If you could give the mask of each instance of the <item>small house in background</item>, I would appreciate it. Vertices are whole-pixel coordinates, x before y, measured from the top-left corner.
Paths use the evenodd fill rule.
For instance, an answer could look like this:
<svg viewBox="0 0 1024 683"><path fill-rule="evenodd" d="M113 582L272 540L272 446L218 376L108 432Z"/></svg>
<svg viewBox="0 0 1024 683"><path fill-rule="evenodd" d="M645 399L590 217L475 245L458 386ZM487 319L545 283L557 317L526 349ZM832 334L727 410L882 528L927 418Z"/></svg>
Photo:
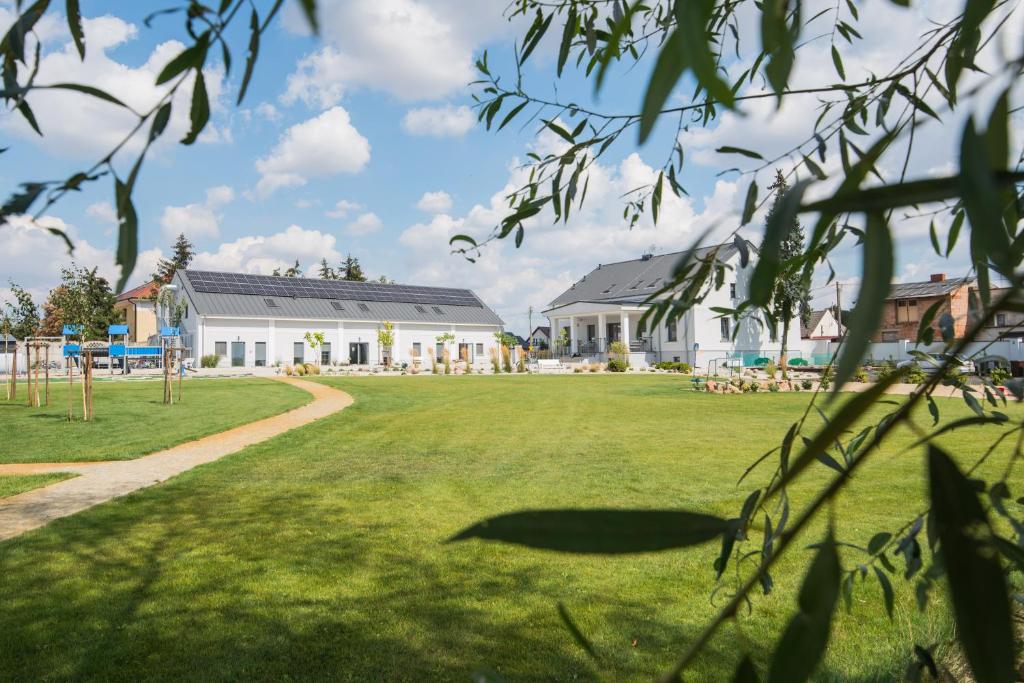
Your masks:
<svg viewBox="0 0 1024 683"><path fill-rule="evenodd" d="M1014 340L1024 340L1024 313L1012 311L1007 311L996 313L992 320L982 329L978 337L979 341ZM1007 290L1003 288L995 288L990 289L990 295L993 300L1004 296ZM972 287L972 294L978 295L977 288ZM1015 297L1015 302L1020 304Z"/></svg>
<svg viewBox="0 0 1024 683"><path fill-rule="evenodd" d="M876 342L893 342L905 340L916 340L921 318L928 309L938 301L943 302L934 315L935 338L941 338L938 328L939 319L946 313L952 316L955 337L964 336L968 321L969 292L974 280L970 278L960 278L948 279L944 273L930 275L929 281L894 284L886 301L882 323L872 340Z"/></svg>
<svg viewBox="0 0 1024 683"><path fill-rule="evenodd" d="M546 349L550 347L551 342L549 326L538 326L531 332L529 341L534 349Z"/></svg>
<svg viewBox="0 0 1024 683"><path fill-rule="evenodd" d="M114 308L124 313L124 318L129 328L128 341L132 343L148 342L149 338L157 334L158 328L157 320L156 299L160 285L156 282L149 282L118 295Z"/></svg>
<svg viewBox="0 0 1024 683"><path fill-rule="evenodd" d="M840 335L840 327L832 308L823 309L812 311L807 325L801 325L801 338L807 340L828 340L830 341L838 339Z"/></svg>

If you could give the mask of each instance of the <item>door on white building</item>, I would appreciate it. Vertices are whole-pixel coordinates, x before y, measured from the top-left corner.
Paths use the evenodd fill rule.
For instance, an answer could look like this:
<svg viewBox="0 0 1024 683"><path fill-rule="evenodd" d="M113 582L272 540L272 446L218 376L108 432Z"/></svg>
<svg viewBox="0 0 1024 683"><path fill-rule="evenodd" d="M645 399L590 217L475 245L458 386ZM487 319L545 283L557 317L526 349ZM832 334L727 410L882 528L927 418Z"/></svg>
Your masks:
<svg viewBox="0 0 1024 683"><path fill-rule="evenodd" d="M257 367L266 367L266 342L255 342L255 346L254 350L255 352L254 365Z"/></svg>
<svg viewBox="0 0 1024 683"><path fill-rule="evenodd" d="M321 365L331 365L331 343L327 342L324 342L321 347L320 351L321 355Z"/></svg>
<svg viewBox="0 0 1024 683"><path fill-rule="evenodd" d="M609 344L616 341L621 341L621 322L615 322L613 323L607 323L607 340Z"/></svg>
<svg viewBox="0 0 1024 683"><path fill-rule="evenodd" d="M231 363L232 367L244 367L245 363L245 342L236 341L231 343Z"/></svg>
<svg viewBox="0 0 1024 683"><path fill-rule="evenodd" d="M364 365L368 363L368 356L369 342L353 342L349 344L349 360L350 364L359 365Z"/></svg>

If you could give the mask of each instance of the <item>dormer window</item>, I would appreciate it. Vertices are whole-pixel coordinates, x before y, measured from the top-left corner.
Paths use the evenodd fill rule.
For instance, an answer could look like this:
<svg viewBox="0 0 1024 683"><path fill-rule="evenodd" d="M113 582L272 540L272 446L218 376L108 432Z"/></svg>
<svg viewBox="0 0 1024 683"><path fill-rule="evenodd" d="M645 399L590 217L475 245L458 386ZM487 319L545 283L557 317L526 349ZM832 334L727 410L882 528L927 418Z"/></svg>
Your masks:
<svg viewBox="0 0 1024 683"><path fill-rule="evenodd" d="M271 298L264 298L265 305L269 308L279 308L279 307L275 299Z"/></svg>
<svg viewBox="0 0 1024 683"><path fill-rule="evenodd" d="M616 284L612 284L605 290L602 293L606 294L611 292L617 286Z"/></svg>
<svg viewBox="0 0 1024 683"><path fill-rule="evenodd" d="M363 303L359 303L358 306L361 311L365 312L369 312L370 310L368 306L367 305Z"/></svg>

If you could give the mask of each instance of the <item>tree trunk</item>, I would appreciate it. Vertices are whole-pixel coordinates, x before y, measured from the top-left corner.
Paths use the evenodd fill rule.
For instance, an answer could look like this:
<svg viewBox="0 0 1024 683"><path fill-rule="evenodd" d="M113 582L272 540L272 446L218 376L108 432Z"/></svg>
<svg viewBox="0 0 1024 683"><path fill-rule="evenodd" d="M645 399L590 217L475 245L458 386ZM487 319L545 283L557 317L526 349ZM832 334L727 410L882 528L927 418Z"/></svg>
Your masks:
<svg viewBox="0 0 1024 683"><path fill-rule="evenodd" d="M779 365L781 370L781 377L783 381L788 379L787 359L788 345L788 334L790 326L790 320L787 315L783 320L783 327L781 344L780 349Z"/></svg>

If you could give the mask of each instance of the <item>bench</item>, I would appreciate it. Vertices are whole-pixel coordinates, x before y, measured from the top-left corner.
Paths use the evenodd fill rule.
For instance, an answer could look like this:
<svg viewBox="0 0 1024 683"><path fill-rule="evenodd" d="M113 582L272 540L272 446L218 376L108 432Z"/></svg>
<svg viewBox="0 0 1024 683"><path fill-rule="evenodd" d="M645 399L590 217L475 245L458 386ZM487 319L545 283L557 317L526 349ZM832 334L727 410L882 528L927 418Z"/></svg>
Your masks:
<svg viewBox="0 0 1024 683"><path fill-rule="evenodd" d="M563 372L568 369L559 359L539 359L537 362L538 373L551 372Z"/></svg>

